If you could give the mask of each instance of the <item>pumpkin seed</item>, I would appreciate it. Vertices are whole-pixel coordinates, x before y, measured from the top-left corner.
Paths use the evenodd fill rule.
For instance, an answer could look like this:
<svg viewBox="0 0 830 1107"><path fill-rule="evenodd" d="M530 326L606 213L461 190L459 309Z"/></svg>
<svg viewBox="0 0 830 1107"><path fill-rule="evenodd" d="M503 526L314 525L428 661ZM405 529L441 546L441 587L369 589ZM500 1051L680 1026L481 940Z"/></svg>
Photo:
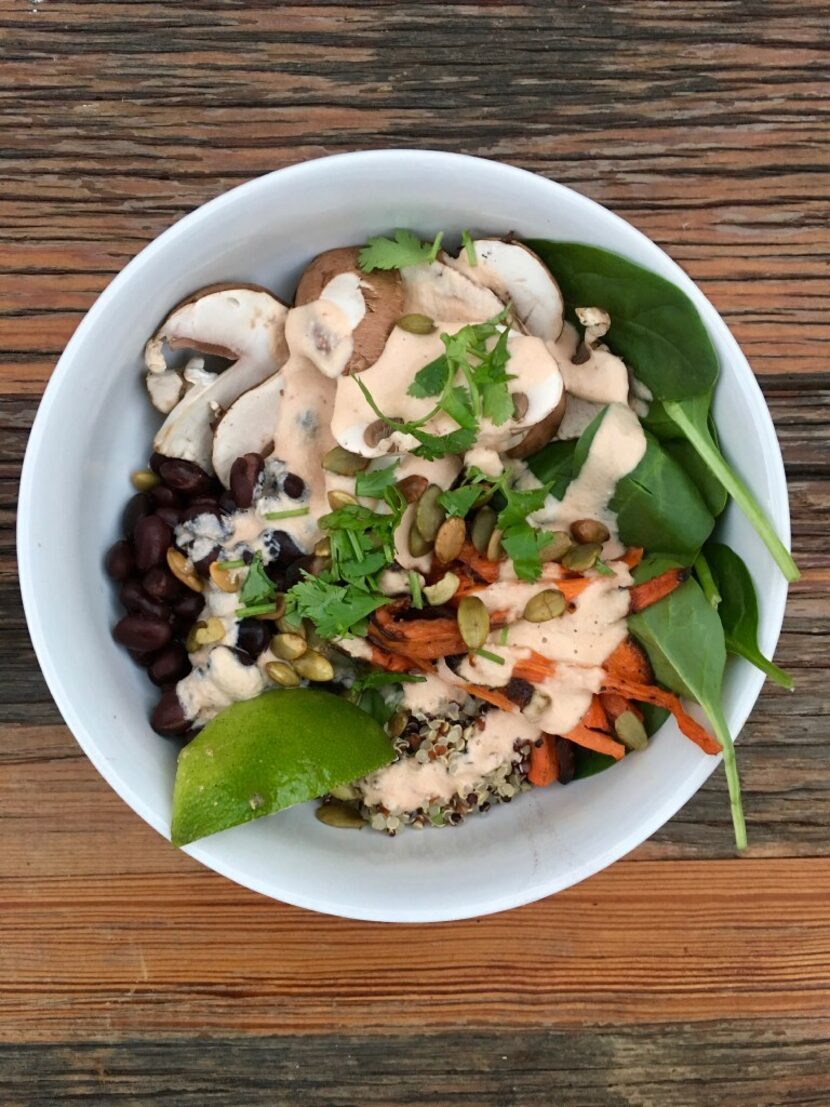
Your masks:
<svg viewBox="0 0 830 1107"><path fill-rule="evenodd" d="M344 784L338 786L332 787L329 794L334 798L343 801L348 801L358 799L358 791L350 784Z"/></svg>
<svg viewBox="0 0 830 1107"><path fill-rule="evenodd" d="M408 333L419 335L426 335L432 333L435 329L435 323L430 317L419 313L411 313L400 317L397 321L396 326Z"/></svg>
<svg viewBox="0 0 830 1107"><path fill-rule="evenodd" d="M370 459L351 452L337 445L326 453L322 461L322 469L335 474L346 476L352 476L366 469L370 463Z"/></svg>
<svg viewBox="0 0 830 1107"><path fill-rule="evenodd" d="M403 732L408 722L409 717L406 711L397 711L389 720L386 725L387 734L393 739L399 737Z"/></svg>
<svg viewBox="0 0 830 1107"><path fill-rule="evenodd" d="M313 552L316 557L323 558L329 558L331 555L331 541L329 537L324 537L315 544Z"/></svg>
<svg viewBox="0 0 830 1107"><path fill-rule="evenodd" d="M368 425L364 431L364 440L367 445L373 448L377 446L383 439L388 437L393 433L393 429L388 423L381 419L377 419Z"/></svg>
<svg viewBox="0 0 830 1107"><path fill-rule="evenodd" d="M356 505L358 502L355 496L343 490L336 489L328 492L327 497L329 505L334 512L347 506Z"/></svg>
<svg viewBox="0 0 830 1107"><path fill-rule="evenodd" d="M166 550L166 558L168 566L175 577L193 591L201 593L204 589L204 585L190 561L182 552L171 546Z"/></svg>
<svg viewBox="0 0 830 1107"><path fill-rule="evenodd" d="M551 533L551 538L548 544L541 550L540 554L542 562L549 562L560 561L573 544L569 536L565 532L559 531Z"/></svg>
<svg viewBox="0 0 830 1107"><path fill-rule="evenodd" d="M570 531L575 541L582 544L604 543L610 539L610 531L602 522L592 519L580 519L571 524Z"/></svg>
<svg viewBox="0 0 830 1107"><path fill-rule="evenodd" d="M277 621L283 617L285 610L285 595L279 594L274 597L274 610L253 617L263 621Z"/></svg>
<svg viewBox="0 0 830 1107"><path fill-rule="evenodd" d="M290 665L281 661L268 662L265 666L265 673L273 682L284 687L296 687L300 682L300 678Z"/></svg>
<svg viewBox="0 0 830 1107"><path fill-rule="evenodd" d="M436 535L435 542L435 556L439 563L448 564L455 560L461 552L466 538L466 528L464 520L459 517L453 516L442 523Z"/></svg>
<svg viewBox="0 0 830 1107"><path fill-rule="evenodd" d="M206 621L197 623L194 629L193 637L197 647L214 644L222 640L226 633L224 624L220 618L216 617L211 617Z"/></svg>
<svg viewBox="0 0 830 1107"><path fill-rule="evenodd" d="M293 663L296 672L305 679L316 682L331 681L335 673L331 662L321 654L309 648L302 656L297 658Z"/></svg>
<svg viewBox="0 0 830 1107"><path fill-rule="evenodd" d="M567 602L563 594L558 589L547 589L536 594L529 599L524 609L523 616L526 620L535 623L540 623L561 616L567 608Z"/></svg>
<svg viewBox="0 0 830 1107"><path fill-rule="evenodd" d="M452 572L447 572L439 581L423 589L423 593L429 604L433 606L439 606L448 602L456 592L460 584L460 578Z"/></svg>
<svg viewBox="0 0 830 1107"><path fill-rule="evenodd" d="M410 529L408 542L409 552L414 557L422 557L431 552L434 542L428 542L421 534L415 522L413 522Z"/></svg>
<svg viewBox="0 0 830 1107"><path fill-rule="evenodd" d="M495 528L488 543L486 551L486 556L489 561L500 561L503 555L502 541L501 543L503 533L501 529Z"/></svg>
<svg viewBox="0 0 830 1107"><path fill-rule="evenodd" d="M486 555L488 545L496 526L497 514L492 508L486 506L479 509L473 520L471 528L471 542L479 554Z"/></svg>
<svg viewBox="0 0 830 1107"><path fill-rule="evenodd" d="M513 408L513 417L515 421L519 422L524 419L527 413L529 405L528 396L522 392L516 392L512 394Z"/></svg>
<svg viewBox="0 0 830 1107"><path fill-rule="evenodd" d="M196 637L197 632L205 627L206 623L201 620L193 624L188 633L185 644L186 649L189 654L196 652L200 647Z"/></svg>
<svg viewBox="0 0 830 1107"><path fill-rule="evenodd" d="M413 474L397 482L396 486L403 496L407 503L413 503L417 501L426 489L429 483L426 477L417 474Z"/></svg>
<svg viewBox="0 0 830 1107"><path fill-rule="evenodd" d="M156 487L160 482L159 476L151 470L139 470L131 473L131 483L136 490L140 492L147 492Z"/></svg>
<svg viewBox="0 0 830 1107"><path fill-rule="evenodd" d="M275 656L283 660L292 661L300 657L308 651L308 644L302 635L292 632L283 632L273 636L271 640L271 649Z"/></svg>
<svg viewBox="0 0 830 1107"><path fill-rule="evenodd" d="M463 640L471 651L480 648L486 640L490 629L490 619L488 610L480 598L473 595L463 597L458 606L457 619L459 630Z"/></svg>
<svg viewBox="0 0 830 1107"><path fill-rule="evenodd" d="M335 800L321 805L315 811L316 818L327 826L339 828L360 829L367 823L355 808Z"/></svg>
<svg viewBox="0 0 830 1107"><path fill-rule="evenodd" d="M633 711L627 710L619 715L614 724L616 735L627 748L633 750L641 750L647 747L648 741L648 735L643 724Z"/></svg>
<svg viewBox="0 0 830 1107"><path fill-rule="evenodd" d="M562 566L573 571L584 571L594 566L602 551L602 546L598 543L588 543L574 546L566 552L562 558Z"/></svg>
<svg viewBox="0 0 830 1107"><path fill-rule="evenodd" d="M276 619L276 625L279 631L286 633L293 633L305 637L306 635L305 629L302 624L298 626L286 619L284 615L282 615Z"/></svg>
<svg viewBox="0 0 830 1107"><path fill-rule="evenodd" d="M436 484L430 484L423 493L417 503L415 519L420 534L428 541L435 541L439 530L446 517L446 509L438 503L438 499L442 494L443 490Z"/></svg>
<svg viewBox="0 0 830 1107"><path fill-rule="evenodd" d="M239 590L240 584L239 580L234 571L221 568L217 562L211 562L209 569L209 574L213 583L222 591L226 593L233 593Z"/></svg>
<svg viewBox="0 0 830 1107"><path fill-rule="evenodd" d="M552 702L550 696L535 689L530 700L521 713L531 722L538 722L548 709Z"/></svg>

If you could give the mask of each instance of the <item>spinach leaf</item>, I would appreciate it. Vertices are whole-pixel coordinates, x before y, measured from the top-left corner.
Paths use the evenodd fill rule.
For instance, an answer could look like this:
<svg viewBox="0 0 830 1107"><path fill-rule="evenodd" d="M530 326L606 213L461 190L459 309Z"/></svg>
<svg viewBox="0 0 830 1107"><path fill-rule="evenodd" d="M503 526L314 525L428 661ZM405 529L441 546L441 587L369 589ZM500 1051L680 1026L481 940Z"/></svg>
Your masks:
<svg viewBox="0 0 830 1107"><path fill-rule="evenodd" d="M575 758L574 779L584 779L604 771L617 764L617 760L609 755L586 749L578 746L575 751Z"/></svg>
<svg viewBox="0 0 830 1107"><path fill-rule="evenodd" d="M663 448L682 468L695 484L712 515L717 518L725 509L729 499L729 495L721 482L709 468L691 444L685 439L670 439L662 442ZM710 434L713 427L710 421Z"/></svg>
<svg viewBox="0 0 830 1107"><path fill-rule="evenodd" d="M701 551L695 560L693 568L698 581L707 600L716 611L722 600L721 596L704 553Z"/></svg>
<svg viewBox="0 0 830 1107"><path fill-rule="evenodd" d="M717 356L708 334L693 304L685 294L672 283L612 252L582 244L532 240L527 243L551 270L560 286L566 305L570 308L593 306L604 308L611 315L611 326L607 338L609 346L621 355L657 398L683 400L711 391L718 377Z"/></svg>
<svg viewBox="0 0 830 1107"><path fill-rule="evenodd" d="M709 543L705 550L705 556L721 597L718 613L724 630L727 650L748 660L779 685L789 690L793 690L793 681L790 676L761 653L757 642L758 618L757 598L752 578L743 560L728 546L717 543Z"/></svg>
<svg viewBox="0 0 830 1107"><path fill-rule="evenodd" d="M549 444L528 459L527 464L535 476L543 483L550 486L551 493L558 499L562 499L574 475L574 457L576 440L552 440Z"/></svg>
<svg viewBox="0 0 830 1107"><path fill-rule="evenodd" d="M726 646L723 629L717 613L706 599L697 582L690 578L667 597L643 611L628 618L629 629L646 650L658 681L666 687L699 703L705 711L722 746L737 847L742 850L747 844L734 746L722 709L722 686L726 657ZM645 580L666 568L666 559L647 557L634 573L636 581Z"/></svg>

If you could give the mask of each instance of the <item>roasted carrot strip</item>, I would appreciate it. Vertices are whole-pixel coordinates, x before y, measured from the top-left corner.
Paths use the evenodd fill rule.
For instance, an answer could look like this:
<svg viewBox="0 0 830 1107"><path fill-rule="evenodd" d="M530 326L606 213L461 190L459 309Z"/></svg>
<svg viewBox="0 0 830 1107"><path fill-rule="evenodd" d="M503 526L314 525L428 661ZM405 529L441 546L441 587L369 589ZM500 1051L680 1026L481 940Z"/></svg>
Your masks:
<svg viewBox="0 0 830 1107"><path fill-rule="evenodd" d="M484 701L496 707L509 712L515 711L516 705L504 695L498 691L475 684L467 683L460 686L471 695Z"/></svg>
<svg viewBox="0 0 830 1107"><path fill-rule="evenodd" d="M642 560L644 553L644 549L640 547L630 547L625 552L621 558L617 559L625 563L630 570L638 566Z"/></svg>
<svg viewBox="0 0 830 1107"><path fill-rule="evenodd" d="M474 580L469 576L462 577L458 588L453 598L454 601L458 601L466 595L479 593L487 587L486 584Z"/></svg>
<svg viewBox="0 0 830 1107"><path fill-rule="evenodd" d="M477 551L470 541L466 541L458 556L457 560L464 564L480 577L489 583L496 581L499 576L499 563L488 559Z"/></svg>
<svg viewBox="0 0 830 1107"><path fill-rule="evenodd" d="M650 703L668 709L674 717L680 730L706 753L715 754L722 752L720 743L713 737L693 718L684 709L677 695L650 684L641 684L616 675L608 674L603 685L604 690L616 692L630 699L645 703Z"/></svg>
<svg viewBox="0 0 830 1107"><path fill-rule="evenodd" d="M537 652L531 649L529 658L520 659L513 667L513 676L533 683L538 683L552 676L555 671L555 663Z"/></svg>
<svg viewBox="0 0 830 1107"><path fill-rule="evenodd" d="M396 655L389 652L376 645L371 645L371 662L377 666L391 672L405 672L410 666L410 660L401 655Z"/></svg>
<svg viewBox="0 0 830 1107"><path fill-rule="evenodd" d="M643 714L637 705L625 697L615 692L604 692L600 694L600 700L608 718L612 725L620 715L627 711L631 712L641 721L643 721Z"/></svg>
<svg viewBox="0 0 830 1107"><path fill-rule="evenodd" d="M644 650L629 636L612 652L603 664L603 668L610 674L632 681L644 684L651 684L654 678L650 663Z"/></svg>
<svg viewBox="0 0 830 1107"><path fill-rule="evenodd" d="M532 784L538 787L544 787L556 781L559 776L559 769L556 748L556 740L554 736L542 734L540 744L531 745L530 762L527 777Z"/></svg>
<svg viewBox="0 0 830 1107"><path fill-rule="evenodd" d="M576 744L603 754L607 754L619 761L625 754L625 746L600 731L591 729L580 723L564 736Z"/></svg>
<svg viewBox="0 0 830 1107"><path fill-rule="evenodd" d="M607 733L610 731L609 721L598 695L594 695L592 699L589 707L582 719L580 725L584 726L590 729L600 731Z"/></svg>
<svg viewBox="0 0 830 1107"><path fill-rule="evenodd" d="M629 589L630 601L630 613L637 613L652 605L667 596L688 579L690 570L686 568L673 568L645 582L633 586Z"/></svg>

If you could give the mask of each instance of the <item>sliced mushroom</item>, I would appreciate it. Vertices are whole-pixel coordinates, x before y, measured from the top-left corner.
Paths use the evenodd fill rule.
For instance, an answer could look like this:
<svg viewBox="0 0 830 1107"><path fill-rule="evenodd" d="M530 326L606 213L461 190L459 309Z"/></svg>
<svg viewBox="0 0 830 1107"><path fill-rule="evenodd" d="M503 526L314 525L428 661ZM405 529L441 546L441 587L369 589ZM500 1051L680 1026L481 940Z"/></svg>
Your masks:
<svg viewBox="0 0 830 1107"><path fill-rule="evenodd" d="M375 271L367 275L358 268L359 247L351 246L328 251L315 258L301 276L295 298L295 310L291 313L290 342L293 351L303 353L326 375L334 377L344 372L361 372L374 363L382 352L388 336L403 311L403 291L399 271Z"/></svg>
<svg viewBox="0 0 830 1107"><path fill-rule="evenodd" d="M457 268L453 259L447 259L447 264L437 261L404 268L401 272L404 290L404 307L406 314L421 314L435 320L450 321L464 323L485 321L499 314L504 309L504 304L495 293Z"/></svg>
<svg viewBox="0 0 830 1107"><path fill-rule="evenodd" d="M471 266L466 250L462 250L458 258L443 257L446 264L476 283L493 291L502 303L510 303L518 320L530 334L548 341L555 341L562 331L564 308L561 292L551 273L535 253L523 245L498 239L481 239L472 244L476 257L476 264Z"/></svg>
<svg viewBox="0 0 830 1107"><path fill-rule="evenodd" d="M581 399L595 403L604 404L616 402L627 404L629 392L629 375L625 363L608 349L602 341L611 324L610 316L602 309L594 307L578 307L576 313L585 330L583 342L576 350L570 362L562 361L562 370L568 392Z"/></svg>
<svg viewBox="0 0 830 1107"><path fill-rule="evenodd" d="M172 312L145 347L145 360L150 374L161 375L169 371L164 357L164 344L171 349L192 349L230 359L233 363L221 374L205 374L204 387L195 385L179 400L156 435L153 446L158 453L194 461L208 472L212 472L213 425L242 393L256 386L279 370L287 357L284 333L287 308L264 289L243 286L213 287L196 294Z"/></svg>
<svg viewBox="0 0 830 1107"><path fill-rule="evenodd" d="M248 390L238 397L219 420L214 431L212 458L214 471L224 486L228 487L231 466L238 457L251 452L267 455L272 448L277 411L282 392L282 373L276 373L254 388Z"/></svg>
<svg viewBox="0 0 830 1107"><path fill-rule="evenodd" d="M529 429L519 443L507 452L509 458L524 459L546 446L556 433L565 414L567 402L567 396L563 389L560 399L555 408L544 418Z"/></svg>

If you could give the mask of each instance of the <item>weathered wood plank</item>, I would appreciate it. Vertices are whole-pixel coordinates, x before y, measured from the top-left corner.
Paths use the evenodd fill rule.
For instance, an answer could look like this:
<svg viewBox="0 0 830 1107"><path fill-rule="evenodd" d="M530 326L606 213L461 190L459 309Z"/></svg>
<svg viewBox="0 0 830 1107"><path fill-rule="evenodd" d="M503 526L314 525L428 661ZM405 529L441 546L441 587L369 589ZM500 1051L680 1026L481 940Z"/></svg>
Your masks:
<svg viewBox="0 0 830 1107"><path fill-rule="evenodd" d="M186 1046L169 1040L98 1045L0 1046L0 1095L6 1107L49 1107L58 1102L84 1100L103 1105L127 1101L133 1107L153 1107L171 1097L178 1107L292 1107L351 1107L355 1104L382 1107L432 1107L436 1103L473 1107L531 1107L555 1103L559 1107L708 1107L721 1101L740 1107L824 1107L830 1097L830 1022L821 1017L764 1024L746 1020L585 1030L475 1031L451 1028L438 1035L401 1035L391 1021L383 1038L359 1034L287 1036L276 1038L215 1036Z"/></svg>

